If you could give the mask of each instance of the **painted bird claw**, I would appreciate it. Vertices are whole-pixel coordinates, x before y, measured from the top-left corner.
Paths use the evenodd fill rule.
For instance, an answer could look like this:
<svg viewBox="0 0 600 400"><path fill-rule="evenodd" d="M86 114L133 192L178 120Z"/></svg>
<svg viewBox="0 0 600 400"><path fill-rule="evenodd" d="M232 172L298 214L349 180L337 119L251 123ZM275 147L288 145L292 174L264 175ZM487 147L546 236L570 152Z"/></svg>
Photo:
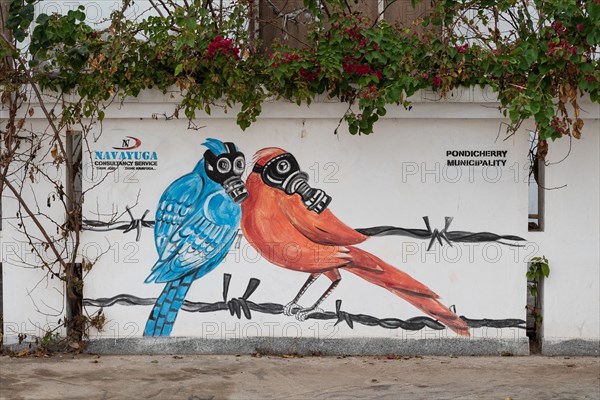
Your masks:
<svg viewBox="0 0 600 400"><path fill-rule="evenodd" d="M291 301L283 307L283 314L287 316L291 316L295 314L297 311L302 310L302 307L293 301Z"/></svg>
<svg viewBox="0 0 600 400"><path fill-rule="evenodd" d="M295 316L298 321L305 321L310 315L318 313L323 313L323 310L319 308L303 308L305 309L301 309L296 312Z"/></svg>

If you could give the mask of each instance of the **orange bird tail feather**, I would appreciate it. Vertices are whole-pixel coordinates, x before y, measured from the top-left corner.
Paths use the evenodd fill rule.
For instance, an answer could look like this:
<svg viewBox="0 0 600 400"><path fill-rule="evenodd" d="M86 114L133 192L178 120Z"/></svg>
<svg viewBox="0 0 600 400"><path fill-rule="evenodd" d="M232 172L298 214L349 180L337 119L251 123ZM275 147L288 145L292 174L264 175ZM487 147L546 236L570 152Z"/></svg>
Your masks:
<svg viewBox="0 0 600 400"><path fill-rule="evenodd" d="M456 333L463 336L470 336L468 325L447 307L438 301L439 296L426 286L405 273L386 263L370 253L348 245L345 250L350 263L344 269L372 283L390 291L432 317L440 321Z"/></svg>

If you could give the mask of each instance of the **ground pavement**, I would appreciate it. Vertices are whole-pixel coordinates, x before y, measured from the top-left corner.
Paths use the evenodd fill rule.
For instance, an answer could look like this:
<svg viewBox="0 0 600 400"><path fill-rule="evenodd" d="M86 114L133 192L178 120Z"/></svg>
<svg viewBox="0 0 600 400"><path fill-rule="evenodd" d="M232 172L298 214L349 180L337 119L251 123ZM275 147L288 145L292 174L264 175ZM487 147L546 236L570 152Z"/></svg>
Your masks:
<svg viewBox="0 0 600 400"><path fill-rule="evenodd" d="M41 358L18 358L0 357L0 399L181 399L185 400L224 399L512 399L600 399L600 359L596 357L421 357L380 356L376 357L306 357L284 356L217 356L195 355L159 356L55 355Z"/></svg>

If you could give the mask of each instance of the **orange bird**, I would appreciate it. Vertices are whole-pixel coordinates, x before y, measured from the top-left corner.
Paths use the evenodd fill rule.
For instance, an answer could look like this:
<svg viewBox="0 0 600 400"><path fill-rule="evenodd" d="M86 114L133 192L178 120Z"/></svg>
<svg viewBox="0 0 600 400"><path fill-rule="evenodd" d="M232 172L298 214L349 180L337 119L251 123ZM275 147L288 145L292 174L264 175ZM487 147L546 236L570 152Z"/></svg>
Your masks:
<svg viewBox="0 0 600 400"><path fill-rule="evenodd" d="M340 269L348 271L372 283L388 290L444 324L460 335L469 336L469 329L466 323L448 308L438 301L439 296L425 285L373 255L354 246L369 238L340 221L327 207L331 198L322 191L309 187L307 174L302 171L293 155L279 148L266 148L256 152L254 167L246 182L249 197L242 205L241 228L248 241L265 258L274 264L287 269L309 273L309 278L292 301L284 307L284 315L294 315L301 321L311 314L322 311L318 307L331 293L341 280ZM303 308L298 305L299 300L309 287L322 273L332 281L328 289L311 307Z"/></svg>

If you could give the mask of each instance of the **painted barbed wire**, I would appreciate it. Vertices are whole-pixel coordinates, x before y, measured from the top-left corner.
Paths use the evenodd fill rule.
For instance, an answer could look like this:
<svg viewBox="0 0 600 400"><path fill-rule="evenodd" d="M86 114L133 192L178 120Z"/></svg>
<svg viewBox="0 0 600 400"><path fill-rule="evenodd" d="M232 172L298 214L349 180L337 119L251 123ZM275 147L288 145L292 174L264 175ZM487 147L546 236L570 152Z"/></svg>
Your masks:
<svg viewBox="0 0 600 400"><path fill-rule="evenodd" d="M136 232L136 241L140 241L142 228L153 228L155 224L155 221L148 221L144 219L151 210L145 210L141 218L137 219L133 216L130 207L126 206L126 210L130 218L130 221L109 221L107 222L96 220L83 219L82 229L89 231L98 231L102 232L116 230L121 230L125 233L135 230Z"/></svg>
<svg viewBox="0 0 600 400"><path fill-rule="evenodd" d="M517 241L526 241L526 239L513 235L499 235L494 233L486 232L448 231L450 225L454 217L445 217L445 227L441 230L435 229L432 231L428 217L424 215L423 219L427 229L412 229L390 226L383 226L354 229L358 232L367 236L404 236L423 240L430 239L427 251L431 249L436 240L443 246L443 240L451 247L453 242L458 243L495 242L507 246L522 247L521 245L505 242L502 240Z"/></svg>
<svg viewBox="0 0 600 400"><path fill-rule="evenodd" d="M242 315L250 320L253 312L276 315L283 314L283 305L275 303L255 303L248 299L254 293L260 284L260 280L256 278L251 278L244 293L241 297L228 299L229 287L232 278L231 274L224 274L223 287L223 301L213 303L184 301L182 311L204 313L222 311L229 311L230 315L241 319ZM400 329L414 331L429 328L435 330L447 329L443 324L429 317L419 316L404 320L396 318L383 318L362 314L354 314L341 310L342 300L336 300L336 310L310 314L306 319L325 320L336 320L336 325L341 322L345 322L350 328L354 328L354 323L369 326L377 326L387 329ZM156 302L156 298L142 298L127 294L120 294L109 298L84 299L82 305L96 307L109 307L117 304L129 306L144 305L152 305ZM514 328L525 329L525 321L520 319L473 319L463 316L459 316L472 328L490 327L495 328Z"/></svg>
<svg viewBox="0 0 600 400"><path fill-rule="evenodd" d="M427 250L428 252L437 240L442 247L444 241L451 246L456 243L496 242L503 245L517 247L522 247L522 245L504 242L505 241L526 241L526 239L513 235L499 235L494 233L486 232L448 231L454 217L445 217L445 227L440 230L436 229L432 230L430 224L428 216L424 216L423 219L427 229L416 229L388 226L381 226L366 228L359 228L354 230L364 235L373 237L382 236L402 236L425 240L430 240ZM141 218L137 219L133 216L130 208L126 206L126 210L130 218L130 221L112 221L106 222L95 220L83 219L83 229L90 231L102 231L121 230L125 233L136 230L136 241L140 241L142 228L154 228L155 221L144 220L150 211L146 209Z"/></svg>

